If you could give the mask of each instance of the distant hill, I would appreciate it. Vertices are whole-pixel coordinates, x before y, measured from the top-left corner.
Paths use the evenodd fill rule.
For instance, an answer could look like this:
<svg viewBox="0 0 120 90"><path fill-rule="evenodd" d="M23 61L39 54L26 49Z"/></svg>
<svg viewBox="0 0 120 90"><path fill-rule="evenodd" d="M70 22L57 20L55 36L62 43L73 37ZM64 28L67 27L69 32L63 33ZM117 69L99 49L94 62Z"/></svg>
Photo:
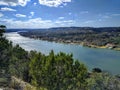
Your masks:
<svg viewBox="0 0 120 90"><path fill-rule="evenodd" d="M42 30L47 31L52 31L65 30L90 30L98 32L103 32L110 31L108 32L116 31L120 30L120 27L102 27L98 28L90 27L57 27L53 28L41 29L8 29L5 31L10 32L24 31L22 30L27 31L34 31L32 30L37 31L44 31Z"/></svg>

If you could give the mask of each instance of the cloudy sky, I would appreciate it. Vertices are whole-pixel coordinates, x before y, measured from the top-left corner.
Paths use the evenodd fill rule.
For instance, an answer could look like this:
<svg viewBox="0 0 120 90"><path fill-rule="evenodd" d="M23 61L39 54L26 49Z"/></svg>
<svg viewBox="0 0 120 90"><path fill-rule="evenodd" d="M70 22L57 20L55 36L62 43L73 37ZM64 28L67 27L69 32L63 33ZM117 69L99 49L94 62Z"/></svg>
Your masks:
<svg viewBox="0 0 120 90"><path fill-rule="evenodd" d="M4 24L5 25L9 28L42 28L57 27L61 27L68 26L66 27L73 26L78 26L82 27L86 26L93 27L111 27L120 26L120 0L0 0L0 24Z"/></svg>

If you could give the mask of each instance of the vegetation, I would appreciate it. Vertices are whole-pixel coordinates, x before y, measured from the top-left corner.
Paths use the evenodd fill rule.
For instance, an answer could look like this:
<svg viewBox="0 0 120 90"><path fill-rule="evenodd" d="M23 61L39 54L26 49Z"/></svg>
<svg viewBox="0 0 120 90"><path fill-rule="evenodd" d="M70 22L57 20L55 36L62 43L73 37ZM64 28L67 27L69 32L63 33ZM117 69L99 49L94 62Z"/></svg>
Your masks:
<svg viewBox="0 0 120 90"><path fill-rule="evenodd" d="M33 84L37 86L41 86L48 89L53 90L71 90L75 89L78 90L82 88L85 89L85 79L87 74L87 70L85 66L82 64L81 64L77 61L74 62L72 56L73 55L66 55L66 54L61 52L56 55L55 56L53 51L52 50L48 56L43 55L40 53L36 54L33 58L30 63L30 73L33 78L32 81Z"/></svg>
<svg viewBox="0 0 120 90"><path fill-rule="evenodd" d="M100 28L84 27L63 27L61 28L53 28L41 30L30 30L27 32L20 32L20 35L26 36L27 37L40 39L45 40L58 42L69 43L81 44L85 46L100 48L107 48L114 49L112 48L120 49L120 27L116 27L104 28Z"/></svg>
<svg viewBox="0 0 120 90"><path fill-rule="evenodd" d="M3 79L0 74L0 88L1 86L2 88L5 83L2 82L2 81L6 82L5 80L6 77L7 80L9 75L11 77L7 82L9 81L11 81L3 88L8 87L9 87L8 90L10 90L10 88L17 90L119 90L120 88L120 78L115 76L111 76L110 74L106 73L104 73L98 68L93 69L93 72L89 73L87 70L86 66L78 61L73 59L72 54L66 54L61 52L57 54L53 54L55 53L52 51L48 54L50 55L45 55L39 52L33 51L28 52L21 48L19 45L13 46L12 43L7 40L3 35L4 30L2 31L0 31L1 36L0 41L0 73L1 73L5 76ZM1 85L1 83L2 83L4 84Z"/></svg>
<svg viewBox="0 0 120 90"><path fill-rule="evenodd" d="M120 78L115 77L110 75L111 74L105 73L95 73L95 72L90 75L90 78L87 79L88 85L87 84L88 90L119 90L120 88Z"/></svg>
<svg viewBox="0 0 120 90"><path fill-rule="evenodd" d="M1 25L0 26L0 38L2 36L5 31L6 27L7 26Z"/></svg>

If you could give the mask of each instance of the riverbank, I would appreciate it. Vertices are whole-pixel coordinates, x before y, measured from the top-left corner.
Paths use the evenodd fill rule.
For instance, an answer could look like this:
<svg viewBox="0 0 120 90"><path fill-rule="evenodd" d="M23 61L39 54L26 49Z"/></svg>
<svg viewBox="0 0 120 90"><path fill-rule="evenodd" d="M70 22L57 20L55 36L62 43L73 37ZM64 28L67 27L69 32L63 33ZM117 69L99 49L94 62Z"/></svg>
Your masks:
<svg viewBox="0 0 120 90"><path fill-rule="evenodd" d="M78 28L68 27L64 28L57 28L51 29L53 28L41 30L30 30L26 32L18 32L19 34L23 36L32 38L37 39L44 40L52 42L54 41L55 42L61 43L76 44L88 47L95 48L105 48L109 49L116 50L120 51L120 29L118 28L84 28L76 27Z"/></svg>
<svg viewBox="0 0 120 90"><path fill-rule="evenodd" d="M109 43L105 44L107 45L101 46L93 45L93 44L86 42L82 41L80 42L68 40L64 40L58 39L57 41L57 38L52 39L46 38L40 38L33 36L32 37L21 35L23 34L17 33L20 35L24 37L28 37L29 38L41 40L45 41L58 43L69 44L81 45L82 46L91 48L95 48L108 49L119 51L120 51L120 48L118 47L116 47L116 45Z"/></svg>

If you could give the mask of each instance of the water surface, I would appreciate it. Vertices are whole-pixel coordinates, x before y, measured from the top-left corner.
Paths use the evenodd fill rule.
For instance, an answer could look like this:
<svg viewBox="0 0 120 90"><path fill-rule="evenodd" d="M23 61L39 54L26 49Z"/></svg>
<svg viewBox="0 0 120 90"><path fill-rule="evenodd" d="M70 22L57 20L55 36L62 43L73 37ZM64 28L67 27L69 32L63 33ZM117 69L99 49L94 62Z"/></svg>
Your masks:
<svg viewBox="0 0 120 90"><path fill-rule="evenodd" d="M12 41L14 45L17 44L18 44L23 48L28 51L33 50L39 51L45 54L50 54L48 53L52 50L54 50L55 53L57 53L61 51L67 53L73 53L73 57L76 59L77 59L85 64L88 68L90 70L95 67L101 68L102 70L107 71L113 74L120 74L120 51L116 51L107 49L100 49L84 47L79 45L69 44L64 44L52 42L45 41L32 39L21 36L17 33L15 32L11 32L13 33L7 33L5 34L7 38L8 39Z"/></svg>

